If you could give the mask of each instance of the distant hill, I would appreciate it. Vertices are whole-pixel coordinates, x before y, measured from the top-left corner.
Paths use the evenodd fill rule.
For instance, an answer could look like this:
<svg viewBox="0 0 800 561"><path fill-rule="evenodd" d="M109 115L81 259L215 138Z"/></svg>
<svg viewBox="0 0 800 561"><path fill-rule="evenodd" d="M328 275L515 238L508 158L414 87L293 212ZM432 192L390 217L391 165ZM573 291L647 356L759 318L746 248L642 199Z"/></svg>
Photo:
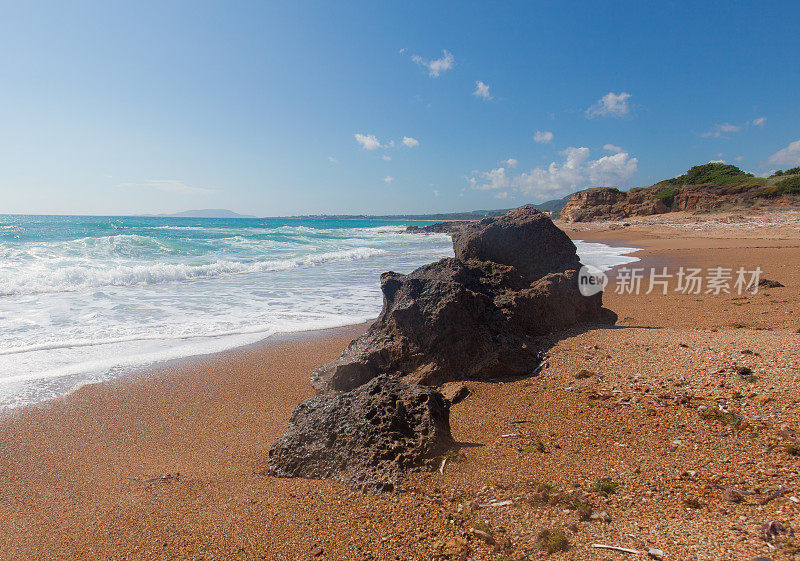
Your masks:
<svg viewBox="0 0 800 561"><path fill-rule="evenodd" d="M320 215L309 215L293 216L289 218L310 219L369 220L413 220L436 221L465 220L479 220L487 217L498 216L506 213L509 209L502 210L480 210L460 212L424 214L410 214L376 215L359 214L353 215L348 214Z"/></svg>
<svg viewBox="0 0 800 561"><path fill-rule="evenodd" d="M203 209L199 210L192 210L180 212L172 214L163 214L157 215L164 217L187 218L256 218L256 216L240 214L226 209Z"/></svg>
<svg viewBox="0 0 800 561"><path fill-rule="evenodd" d="M555 214L559 214L563 208L570 199L575 193L573 193L564 197L560 199L556 199L533 205L537 209L543 212L551 212Z"/></svg>
<svg viewBox="0 0 800 561"><path fill-rule="evenodd" d="M409 220L434 221L479 220L489 217L500 216L508 212L511 208L488 210L484 209L478 210L446 213L416 214L374 215L361 214L357 215L313 215L293 216L289 218L333 219L348 220L366 219L379 220ZM553 212L557 214L563 207L572 195L568 195L564 198L531 205L544 212Z"/></svg>
<svg viewBox="0 0 800 561"><path fill-rule="evenodd" d="M684 211L697 212L785 207L800 208L800 168L777 172L769 178L756 177L732 165L720 163L709 163L692 167L686 173L674 178L663 180L649 187L640 187L622 191L614 187L599 187L585 190L572 195L559 214L564 221L578 222L601 220L617 220L635 216L644 216Z"/></svg>

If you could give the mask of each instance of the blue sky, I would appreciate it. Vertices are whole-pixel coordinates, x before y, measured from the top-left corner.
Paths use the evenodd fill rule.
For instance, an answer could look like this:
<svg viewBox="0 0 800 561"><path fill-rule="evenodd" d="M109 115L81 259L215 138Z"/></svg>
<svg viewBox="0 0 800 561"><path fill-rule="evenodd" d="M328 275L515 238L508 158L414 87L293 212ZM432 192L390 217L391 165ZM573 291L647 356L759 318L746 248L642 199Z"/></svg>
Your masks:
<svg viewBox="0 0 800 561"><path fill-rule="evenodd" d="M0 212L102 214L158 213L198 208L224 208L260 215L420 212L502 208L551 199L591 185L639 186L677 175L696 164L721 159L758 174L800 164L800 5L796 2L616 2L429 3L425 2L149 2L5 3L0 24Z"/></svg>

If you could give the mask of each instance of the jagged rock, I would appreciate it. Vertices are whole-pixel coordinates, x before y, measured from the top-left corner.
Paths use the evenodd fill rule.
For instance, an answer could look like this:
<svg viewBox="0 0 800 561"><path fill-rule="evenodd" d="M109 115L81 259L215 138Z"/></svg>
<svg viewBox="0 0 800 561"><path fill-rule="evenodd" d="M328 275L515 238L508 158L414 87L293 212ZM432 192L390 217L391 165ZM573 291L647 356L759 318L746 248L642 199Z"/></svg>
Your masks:
<svg viewBox="0 0 800 561"><path fill-rule="evenodd" d="M522 206L496 218L488 218L465 226L453 233L453 242L456 259L463 261L489 261L515 267L519 273L529 281L538 279L549 273L562 272L571 269L578 269L580 265L575 246L566 234L556 226L548 216L531 206Z"/></svg>
<svg viewBox="0 0 800 561"><path fill-rule="evenodd" d="M451 234L459 230L472 223L472 221L462 220L455 220L451 221L446 221L424 226L409 225L406 230L407 233L444 233Z"/></svg>
<svg viewBox="0 0 800 561"><path fill-rule="evenodd" d="M337 360L317 368L312 374L312 383L318 392L350 390L385 372L398 372L414 382L433 385L455 380L492 378L529 374L539 363L543 354L534 342L534 337L567 328L581 322L615 322L616 315L602 307L601 294L585 298L578 290L577 269L580 265L574 245L545 215L530 207L523 207L498 218L485 219L454 234L457 258L446 259L420 268L408 275L385 273L380 277L384 300L382 313L366 334L352 342ZM510 263L498 263L497 258Z"/></svg>
<svg viewBox="0 0 800 561"><path fill-rule="evenodd" d="M467 398L471 393L466 384L459 382L450 382L442 385L439 389L440 393L453 405L457 404Z"/></svg>
<svg viewBox="0 0 800 561"><path fill-rule="evenodd" d="M781 282L764 278L757 283L760 288L774 288L785 287Z"/></svg>
<svg viewBox="0 0 800 561"><path fill-rule="evenodd" d="M566 222L582 222L596 220L607 220L622 219L632 216L644 216L665 213L671 209L660 199L656 198L654 189L641 188L623 192L616 188L606 187L598 187L576 193L571 197L560 213L560 218Z"/></svg>
<svg viewBox="0 0 800 561"><path fill-rule="evenodd" d="M434 389L405 383L393 376L382 375L350 392L315 397L298 405L292 413L289 430L277 439L270 451L267 472L280 477L336 478L353 489L368 493L376 493L393 490L403 474L415 471L431 471L439 468L441 456L454 445L449 422L449 403Z"/></svg>

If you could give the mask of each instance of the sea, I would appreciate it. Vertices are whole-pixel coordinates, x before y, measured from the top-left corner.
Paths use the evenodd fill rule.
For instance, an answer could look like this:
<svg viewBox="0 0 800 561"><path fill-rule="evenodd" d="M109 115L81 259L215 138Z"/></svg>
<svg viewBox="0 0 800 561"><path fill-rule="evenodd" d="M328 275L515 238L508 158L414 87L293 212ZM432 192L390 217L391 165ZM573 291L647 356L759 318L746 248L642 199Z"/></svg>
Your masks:
<svg viewBox="0 0 800 561"><path fill-rule="evenodd" d="M450 238L444 234L406 234L406 226L433 223L389 220L164 218L158 217L0 215L0 411L63 396L86 384L126 376L163 361L220 351L257 342L274 334L322 329L365 322L378 316L382 303L378 275L390 270L406 274L423 264L454 255ZM575 242L583 262L604 269L637 260L628 254L636 248L613 248L603 244Z"/></svg>

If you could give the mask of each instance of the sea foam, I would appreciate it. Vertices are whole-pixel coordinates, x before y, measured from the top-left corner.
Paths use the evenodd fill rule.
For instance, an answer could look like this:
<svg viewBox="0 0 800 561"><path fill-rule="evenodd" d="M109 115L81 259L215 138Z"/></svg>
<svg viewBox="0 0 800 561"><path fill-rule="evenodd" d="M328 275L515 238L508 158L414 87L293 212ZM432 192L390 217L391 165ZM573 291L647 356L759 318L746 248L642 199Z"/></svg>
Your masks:
<svg viewBox="0 0 800 561"><path fill-rule="evenodd" d="M386 221L177 219L116 217L0 217L0 408L11 408L64 395L82 385L129 374L155 362L220 351L257 341L275 333L319 329L364 322L377 316L381 308L380 273L391 270L405 274L419 266L453 254L451 239L443 234L405 235L405 224ZM610 248L602 244L576 243L583 260L604 268L636 259L625 255L634 248Z"/></svg>

